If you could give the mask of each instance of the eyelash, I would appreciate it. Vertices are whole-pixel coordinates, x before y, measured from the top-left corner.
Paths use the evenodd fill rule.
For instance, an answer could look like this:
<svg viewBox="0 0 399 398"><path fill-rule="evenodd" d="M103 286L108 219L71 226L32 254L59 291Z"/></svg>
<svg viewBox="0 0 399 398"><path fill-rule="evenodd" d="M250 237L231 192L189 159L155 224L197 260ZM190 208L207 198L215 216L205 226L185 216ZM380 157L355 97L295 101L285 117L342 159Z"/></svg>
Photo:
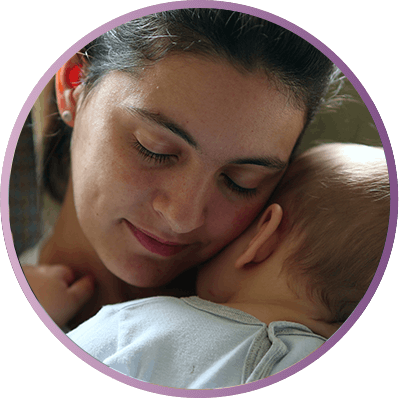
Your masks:
<svg viewBox="0 0 399 398"><path fill-rule="evenodd" d="M154 162L156 164L162 164L167 162L171 160L174 155L159 154L150 151L146 148L136 139L133 146L142 157L146 160L150 162ZM235 193L245 198L250 198L254 197L257 193L257 188L244 188L238 185L225 174L223 174L224 181L228 188Z"/></svg>
<svg viewBox="0 0 399 398"><path fill-rule="evenodd" d="M152 161L156 164L162 164L167 162L171 160L171 158L175 155L158 154L150 151L142 145L140 143L138 140L135 140L133 146L144 159L151 162Z"/></svg>
<svg viewBox="0 0 399 398"><path fill-rule="evenodd" d="M251 198L257 195L257 189L255 188L244 188L238 185L226 175L224 173L223 175L225 182L229 189L241 196L245 197L246 198Z"/></svg>

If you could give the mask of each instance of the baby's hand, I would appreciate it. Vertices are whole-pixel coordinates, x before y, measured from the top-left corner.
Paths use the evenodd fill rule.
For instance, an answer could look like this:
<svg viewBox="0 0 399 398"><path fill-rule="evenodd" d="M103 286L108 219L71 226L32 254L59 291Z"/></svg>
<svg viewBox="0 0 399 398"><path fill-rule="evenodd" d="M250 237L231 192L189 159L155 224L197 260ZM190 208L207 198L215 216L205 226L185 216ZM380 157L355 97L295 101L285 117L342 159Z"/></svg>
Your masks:
<svg viewBox="0 0 399 398"><path fill-rule="evenodd" d="M70 267L62 265L41 265L39 266L22 266L23 271L30 286L37 299L43 308L59 327L66 325L76 314L83 305L90 299L94 292L95 286L93 277L88 275L76 280L74 273Z"/></svg>

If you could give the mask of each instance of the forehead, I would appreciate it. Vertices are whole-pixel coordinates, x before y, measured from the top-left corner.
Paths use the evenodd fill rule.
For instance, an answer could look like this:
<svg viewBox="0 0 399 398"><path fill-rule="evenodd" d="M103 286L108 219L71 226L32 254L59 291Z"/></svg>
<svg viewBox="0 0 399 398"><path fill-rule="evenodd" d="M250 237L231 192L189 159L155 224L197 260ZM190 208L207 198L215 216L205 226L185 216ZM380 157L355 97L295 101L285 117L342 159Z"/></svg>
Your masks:
<svg viewBox="0 0 399 398"><path fill-rule="evenodd" d="M173 121L190 133L198 141L199 147L206 148L210 156L213 148L220 157L220 150L226 151L226 156L237 156L241 150L243 155L256 155L276 156L284 160L288 158L304 124L304 111L299 110L291 104L287 96L276 88L267 78L265 73L242 73L228 63L221 61L216 62L199 57L181 56L168 56L149 68L138 78L120 72L113 76L125 87L124 102L162 115Z"/></svg>

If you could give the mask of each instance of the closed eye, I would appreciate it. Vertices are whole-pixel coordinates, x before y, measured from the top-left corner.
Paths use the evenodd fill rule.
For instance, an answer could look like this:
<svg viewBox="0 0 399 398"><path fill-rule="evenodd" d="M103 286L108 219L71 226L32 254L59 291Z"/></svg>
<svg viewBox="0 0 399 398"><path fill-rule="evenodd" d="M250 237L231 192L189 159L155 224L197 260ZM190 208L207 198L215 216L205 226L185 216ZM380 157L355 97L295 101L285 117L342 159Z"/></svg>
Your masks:
<svg viewBox="0 0 399 398"><path fill-rule="evenodd" d="M176 155L166 154L161 154L153 152L144 147L136 138L133 144L135 149L142 158L147 161L156 164L164 164L172 161L172 159L176 157ZM257 188L244 188L237 184L229 177L225 174L223 174L224 181L226 185L230 190L236 194L245 198L250 198L255 196L258 192Z"/></svg>
<svg viewBox="0 0 399 398"><path fill-rule="evenodd" d="M137 152L146 160L153 163L158 164L162 164L172 160L172 158L176 156L175 155L165 154L161 154L153 152L144 147L136 138L133 144L133 145Z"/></svg>
<svg viewBox="0 0 399 398"><path fill-rule="evenodd" d="M258 192L257 188L244 188L235 183L234 181L225 174L223 174L224 179L225 183L230 190L237 194L246 198L250 198L256 195Z"/></svg>

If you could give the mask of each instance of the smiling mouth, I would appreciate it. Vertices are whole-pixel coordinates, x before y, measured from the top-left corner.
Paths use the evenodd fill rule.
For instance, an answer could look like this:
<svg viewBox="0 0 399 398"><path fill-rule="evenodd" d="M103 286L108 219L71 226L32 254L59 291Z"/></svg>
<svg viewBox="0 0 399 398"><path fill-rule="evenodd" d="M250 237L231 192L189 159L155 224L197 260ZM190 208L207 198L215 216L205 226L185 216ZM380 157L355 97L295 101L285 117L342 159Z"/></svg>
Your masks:
<svg viewBox="0 0 399 398"><path fill-rule="evenodd" d="M146 249L152 253L157 254L164 257L169 257L177 254L183 251L186 247L190 246L171 242L167 242L148 233L138 229L127 220L127 224L130 230L138 242Z"/></svg>

